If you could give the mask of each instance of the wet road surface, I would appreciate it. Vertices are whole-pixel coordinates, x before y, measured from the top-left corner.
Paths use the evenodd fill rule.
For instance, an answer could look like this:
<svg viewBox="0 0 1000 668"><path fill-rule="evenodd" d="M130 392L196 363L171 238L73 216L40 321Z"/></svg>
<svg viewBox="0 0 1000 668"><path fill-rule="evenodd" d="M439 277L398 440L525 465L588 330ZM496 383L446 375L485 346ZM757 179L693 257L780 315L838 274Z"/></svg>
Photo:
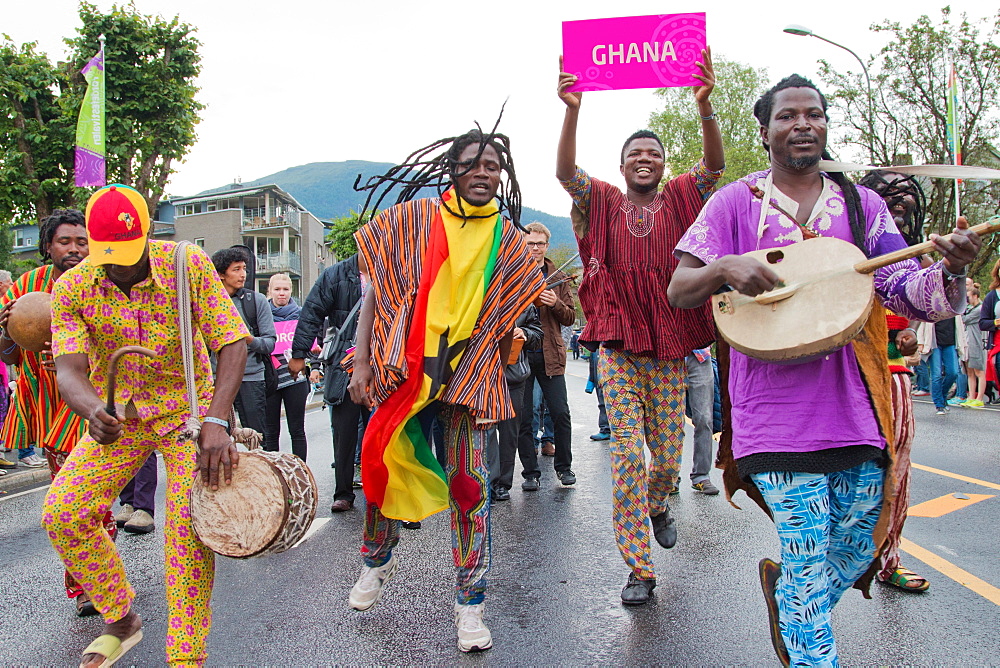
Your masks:
<svg viewBox="0 0 1000 668"><path fill-rule="evenodd" d="M358 574L362 510L330 515L333 486L328 414L318 410L308 415L309 458L323 497L314 533L290 552L247 561L218 559L209 665L643 665L775 665L755 568L760 557L777 555L777 542L770 520L745 497L736 498L743 511L689 489L686 461L681 494L670 501L679 526L678 546L669 551L653 545L658 581L653 602L640 608L623 608L618 595L629 573L616 549L611 526L611 496L607 443L588 439L596 429L596 400L583 392L587 364L570 360L567 378L574 425L574 469L580 482L568 489L558 485L550 458L543 458L542 489L525 494L516 482L511 501L495 505L492 520L493 559L485 617L495 639L492 651L466 656L457 651L451 611L453 585L448 514L433 516L417 531L403 530L397 553L400 568L377 607L363 613L347 609L347 594ZM958 493L995 495L941 516L910 518L903 536L938 558L945 575L907 554L903 564L932 580L930 592L912 595L880 584L873 585L873 601L849 591L833 614L842 665L986 665L1000 663L1000 564L995 556L1000 545L996 521L1000 486L1000 411L955 410L938 418L929 404L918 402L914 461L925 469L914 470L912 505ZM7 575L0 580L0 665L77 665L80 650L102 631L99 618L77 619L62 590L61 568L38 523L43 490L0 498L0 535ZM136 593L135 608L145 619L145 638L121 666L163 664L166 620L162 559L162 517L157 517L158 531L145 536L121 535L117 543ZM959 583L964 572L983 582L973 590Z"/></svg>

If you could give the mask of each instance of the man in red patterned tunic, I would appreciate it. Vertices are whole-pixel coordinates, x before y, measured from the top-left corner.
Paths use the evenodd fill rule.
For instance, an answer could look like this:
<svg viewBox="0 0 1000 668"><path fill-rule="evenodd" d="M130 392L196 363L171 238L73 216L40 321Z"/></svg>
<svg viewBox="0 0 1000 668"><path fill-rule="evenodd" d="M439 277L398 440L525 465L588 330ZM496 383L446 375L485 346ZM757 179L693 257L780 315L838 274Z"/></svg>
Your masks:
<svg viewBox="0 0 1000 668"><path fill-rule="evenodd" d="M561 71L557 92L567 107L558 148L556 176L573 199L573 221L585 274L578 293L588 322L579 340L593 350L599 348L599 375L604 388L612 439L613 517L618 547L631 572L621 595L624 604L646 604L656 583L651 556L650 529L661 547L673 547L677 534L666 498L677 490L683 431L686 355L713 342L714 327L707 307L690 311L670 307L665 291L677 262L672 249L696 217L725 168L721 133L709 98L716 82L708 49L703 54L694 96L702 123L704 158L691 170L660 185L664 175L664 150L658 136L646 130L634 133L623 145L620 170L627 187L626 191L592 177L576 166L576 130L582 94L566 90L577 80L574 75ZM643 441L652 453L647 473L643 453Z"/></svg>

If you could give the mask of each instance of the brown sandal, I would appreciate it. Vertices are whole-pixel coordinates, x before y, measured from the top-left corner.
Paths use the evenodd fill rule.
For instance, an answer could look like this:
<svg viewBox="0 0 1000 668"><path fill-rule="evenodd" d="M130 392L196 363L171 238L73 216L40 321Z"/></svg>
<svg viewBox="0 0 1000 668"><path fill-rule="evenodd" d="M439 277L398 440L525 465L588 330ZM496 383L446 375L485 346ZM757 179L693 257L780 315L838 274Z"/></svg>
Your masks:
<svg viewBox="0 0 1000 668"><path fill-rule="evenodd" d="M769 627L772 644L778 659L784 667L790 666L790 658L780 630L778 605L775 596L775 588L777 580L780 575L780 564L766 558L759 561L759 574L761 586L765 599L769 621Z"/></svg>
<svg viewBox="0 0 1000 668"><path fill-rule="evenodd" d="M76 598L76 610L78 616L83 617L97 615L98 613L92 601L86 592L81 592Z"/></svg>

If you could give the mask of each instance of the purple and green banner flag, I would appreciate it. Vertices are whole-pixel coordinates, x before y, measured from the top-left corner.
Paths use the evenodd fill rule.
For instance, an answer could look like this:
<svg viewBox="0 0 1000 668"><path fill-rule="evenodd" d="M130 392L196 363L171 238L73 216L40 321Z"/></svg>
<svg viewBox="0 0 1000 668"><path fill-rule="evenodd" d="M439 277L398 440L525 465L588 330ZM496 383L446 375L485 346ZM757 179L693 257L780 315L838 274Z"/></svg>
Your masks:
<svg viewBox="0 0 1000 668"><path fill-rule="evenodd" d="M88 63L82 71L88 85L80 110L77 127L74 172L76 187L102 187L106 185L105 108L105 79L104 52L103 47Z"/></svg>

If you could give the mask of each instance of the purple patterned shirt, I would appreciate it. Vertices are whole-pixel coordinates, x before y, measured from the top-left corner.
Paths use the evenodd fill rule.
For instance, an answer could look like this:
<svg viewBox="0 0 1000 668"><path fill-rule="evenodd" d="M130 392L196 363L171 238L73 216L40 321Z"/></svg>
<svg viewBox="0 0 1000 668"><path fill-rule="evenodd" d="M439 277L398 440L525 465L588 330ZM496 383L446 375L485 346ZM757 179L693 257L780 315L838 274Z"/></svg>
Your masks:
<svg viewBox="0 0 1000 668"><path fill-rule="evenodd" d="M773 364L751 358L731 349L729 388L732 406L733 451L735 459L764 452L806 452L862 444L885 447L852 347L847 346L818 360L797 364ZM711 198L677 246L675 254L689 253L708 264L723 256L788 245L803 240L801 229L774 206L795 215L797 204L774 187L763 227L758 228L763 200L752 195L749 184L765 191L768 171L751 174L722 188ZM965 307L964 282L944 281L940 262L922 270L914 259L877 270L874 276L875 289L888 309L911 319L936 320L954 315ZM870 258L906 247L882 199L867 188L858 188L866 222L866 251ZM818 235L853 240L841 188L824 175L823 191L805 225Z"/></svg>

